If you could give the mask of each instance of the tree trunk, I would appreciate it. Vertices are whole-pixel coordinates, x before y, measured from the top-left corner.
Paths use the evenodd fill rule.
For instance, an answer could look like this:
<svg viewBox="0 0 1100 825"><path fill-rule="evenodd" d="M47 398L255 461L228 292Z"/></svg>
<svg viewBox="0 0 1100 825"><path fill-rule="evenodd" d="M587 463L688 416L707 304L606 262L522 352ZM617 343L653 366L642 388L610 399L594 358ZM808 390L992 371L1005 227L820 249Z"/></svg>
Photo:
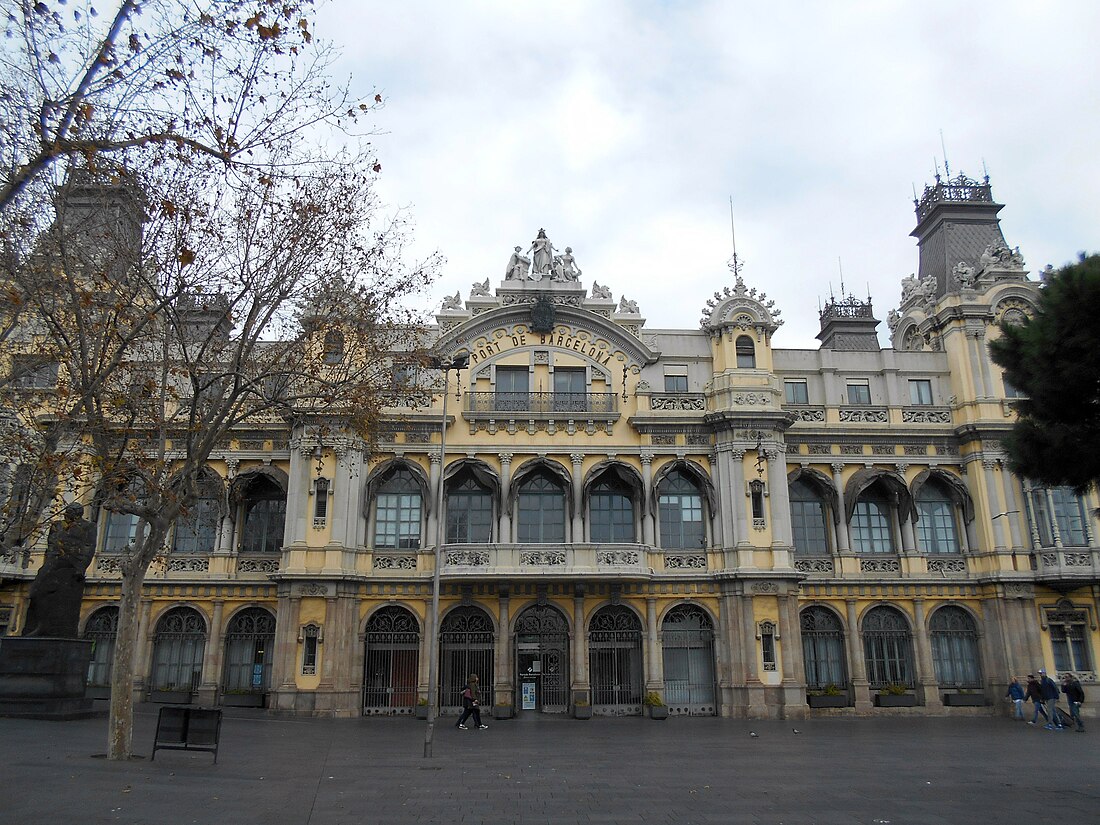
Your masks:
<svg viewBox="0 0 1100 825"><path fill-rule="evenodd" d="M132 754L133 718L133 691L136 650L142 640L138 639L140 601L147 566L138 563L133 570L123 570L116 642L112 667L107 756L109 760L128 760Z"/></svg>

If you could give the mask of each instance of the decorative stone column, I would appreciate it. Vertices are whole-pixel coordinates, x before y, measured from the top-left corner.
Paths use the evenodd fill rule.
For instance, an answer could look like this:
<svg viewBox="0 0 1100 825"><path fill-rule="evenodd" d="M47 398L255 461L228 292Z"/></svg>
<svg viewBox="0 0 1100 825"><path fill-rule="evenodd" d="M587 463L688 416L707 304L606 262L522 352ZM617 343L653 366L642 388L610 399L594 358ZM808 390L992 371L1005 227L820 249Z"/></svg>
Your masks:
<svg viewBox="0 0 1100 825"><path fill-rule="evenodd" d="M751 718L764 718L767 714L763 682L759 679L758 670L759 660L756 642L756 623L752 596L747 592L734 597L739 605L740 624L742 637L744 641L744 660L746 700L746 713Z"/></svg>
<svg viewBox="0 0 1100 825"><path fill-rule="evenodd" d="M428 512L426 524L426 535L427 541L422 544L434 546L436 539L438 527L438 519L442 517L441 513L437 512L437 504L439 500L440 485L442 481L441 453L437 450L433 450L428 453L429 463L429 487L431 498L431 502L425 502Z"/></svg>
<svg viewBox="0 0 1100 825"><path fill-rule="evenodd" d="M498 620L495 681L494 688L494 716L498 718L509 718L514 712L514 690L513 679L514 667L512 661L512 637L510 615L510 590L506 587L500 587L498 594Z"/></svg>
<svg viewBox="0 0 1100 825"><path fill-rule="evenodd" d="M572 469L572 518L571 541L577 543L585 541L583 511L584 507L582 465L585 457L583 453L571 453L570 458Z"/></svg>
<svg viewBox="0 0 1100 825"><path fill-rule="evenodd" d="M998 485L996 484L995 471L999 466L999 460L992 458L983 458L982 463L984 471L985 487L992 511L991 515L1004 512L998 493ZM1006 541L1004 527L1002 523L1002 518L992 519L995 545L996 550L1006 550Z"/></svg>
<svg viewBox="0 0 1100 825"><path fill-rule="evenodd" d="M734 510L736 529L736 547L749 547L750 527L748 517L748 509L745 502L746 483L743 462L746 450L736 449L730 452L731 466L731 491L730 500Z"/></svg>
<svg viewBox="0 0 1100 825"><path fill-rule="evenodd" d="M207 705L215 704L220 678L223 646L221 630L224 606L224 600L216 597L213 601L212 615L209 626L207 641L204 651L202 667L202 678L198 693L198 700L200 704Z"/></svg>
<svg viewBox="0 0 1100 825"><path fill-rule="evenodd" d="M652 510L653 493L652 470L652 464L654 457L653 453L643 452L639 457L642 468L643 487L642 522L643 542L650 546L656 546L654 518L655 515Z"/></svg>
<svg viewBox="0 0 1100 825"><path fill-rule="evenodd" d="M845 464L841 462L835 462L830 465L834 487L837 495L836 503L837 511L835 520L837 544L838 553L850 553L850 544L842 475Z"/></svg>
<svg viewBox="0 0 1100 825"><path fill-rule="evenodd" d="M939 686L935 674L932 654L925 614L925 599L919 596L914 598L914 633L918 673L917 686L918 699L925 707L937 710L943 707L939 691Z"/></svg>
<svg viewBox="0 0 1100 825"><path fill-rule="evenodd" d="M851 682L853 693L854 705L857 712L869 712L872 706L863 647L860 636L855 598L848 598L846 602L847 619L846 638L848 658L851 668Z"/></svg>
<svg viewBox="0 0 1100 825"><path fill-rule="evenodd" d="M805 671L802 656L802 646L797 607L797 596L788 592L778 595L780 648L782 668L783 709L784 719L805 718L808 714L806 699Z"/></svg>
<svg viewBox="0 0 1100 825"><path fill-rule="evenodd" d="M135 647L134 660L134 673L133 692L135 701L144 701L142 694L149 681L151 666L151 655L153 640L150 628L151 611L152 601L144 597L140 602L138 624L138 633Z"/></svg>
<svg viewBox="0 0 1100 825"><path fill-rule="evenodd" d="M659 643L657 619L656 598L649 595L646 599L646 619L647 623L646 656L647 662L646 672L647 676L646 691L662 691L664 686L663 679L663 665Z"/></svg>
<svg viewBox="0 0 1100 825"><path fill-rule="evenodd" d="M512 539L511 532L511 514L509 504L511 477L511 465L514 454L507 452L497 454L501 464L500 479L500 504L498 542L503 543L510 543Z"/></svg>
<svg viewBox="0 0 1100 825"><path fill-rule="evenodd" d="M589 700L588 693L590 688L586 663L586 642L584 605L585 601L585 591L582 584L575 587L573 602L572 656L573 666L572 689L574 693L574 700L579 692Z"/></svg>
<svg viewBox="0 0 1100 825"><path fill-rule="evenodd" d="M328 591L325 596L324 639L324 650L320 654L322 659L321 674L318 686L318 691L332 691L335 685L335 676L334 669L340 653L340 628L336 626L337 622L336 599L335 593Z"/></svg>
<svg viewBox="0 0 1100 825"><path fill-rule="evenodd" d="M793 533L791 528L789 490L787 483L787 475L785 445L777 444L772 449L768 464L769 507L773 540L773 547L791 548L793 544Z"/></svg>
<svg viewBox="0 0 1100 825"><path fill-rule="evenodd" d="M732 470L729 450L716 447L714 466L716 471L715 486L719 493L718 497L720 512L720 520L722 532L721 541L721 547L733 547L736 543L733 518L733 504L731 500L731 488Z"/></svg>

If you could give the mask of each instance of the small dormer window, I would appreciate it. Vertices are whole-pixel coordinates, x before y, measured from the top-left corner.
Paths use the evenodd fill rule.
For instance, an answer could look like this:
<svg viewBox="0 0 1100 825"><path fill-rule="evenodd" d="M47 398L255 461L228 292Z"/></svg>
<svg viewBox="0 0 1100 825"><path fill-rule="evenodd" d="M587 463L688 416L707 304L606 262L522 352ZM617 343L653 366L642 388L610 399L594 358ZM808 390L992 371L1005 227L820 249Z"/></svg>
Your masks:
<svg viewBox="0 0 1100 825"><path fill-rule="evenodd" d="M742 335L737 338L735 346L737 365L738 369L756 369L755 345L751 337L746 335Z"/></svg>
<svg viewBox="0 0 1100 825"><path fill-rule="evenodd" d="M325 334L324 345L324 362L327 364L340 364L344 357L345 341L343 333L338 330L331 330Z"/></svg>

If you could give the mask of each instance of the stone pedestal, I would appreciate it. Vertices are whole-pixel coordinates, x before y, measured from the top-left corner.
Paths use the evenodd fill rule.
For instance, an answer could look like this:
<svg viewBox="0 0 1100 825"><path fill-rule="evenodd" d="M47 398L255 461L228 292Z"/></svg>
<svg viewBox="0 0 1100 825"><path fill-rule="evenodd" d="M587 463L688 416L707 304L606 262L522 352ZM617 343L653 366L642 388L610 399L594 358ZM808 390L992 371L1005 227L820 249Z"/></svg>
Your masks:
<svg viewBox="0 0 1100 825"><path fill-rule="evenodd" d="M92 641L44 637L5 637L0 640L0 716L58 720L69 720L93 716L92 701L85 697L85 682L92 650Z"/></svg>

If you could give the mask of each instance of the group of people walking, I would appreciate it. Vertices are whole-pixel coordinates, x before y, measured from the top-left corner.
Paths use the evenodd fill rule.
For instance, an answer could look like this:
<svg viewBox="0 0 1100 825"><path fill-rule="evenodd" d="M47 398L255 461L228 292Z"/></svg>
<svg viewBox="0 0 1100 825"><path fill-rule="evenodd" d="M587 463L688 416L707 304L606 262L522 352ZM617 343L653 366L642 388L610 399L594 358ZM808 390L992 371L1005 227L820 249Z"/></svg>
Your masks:
<svg viewBox="0 0 1100 825"><path fill-rule="evenodd" d="M1040 669L1038 678L1033 674L1028 674L1026 687L1021 685L1018 677L1012 677L1005 697L1014 703L1014 718L1022 721L1025 717L1023 706L1026 700L1030 700L1034 707L1033 717L1026 724L1036 725L1041 714L1045 721L1044 729L1057 730L1075 726L1076 732L1084 732L1084 726L1079 712L1084 700L1084 691L1079 681L1072 674L1066 673L1062 675L1061 690L1055 681L1049 677L1044 669ZM1060 693L1064 694L1069 707L1069 717L1057 707L1057 703Z"/></svg>

